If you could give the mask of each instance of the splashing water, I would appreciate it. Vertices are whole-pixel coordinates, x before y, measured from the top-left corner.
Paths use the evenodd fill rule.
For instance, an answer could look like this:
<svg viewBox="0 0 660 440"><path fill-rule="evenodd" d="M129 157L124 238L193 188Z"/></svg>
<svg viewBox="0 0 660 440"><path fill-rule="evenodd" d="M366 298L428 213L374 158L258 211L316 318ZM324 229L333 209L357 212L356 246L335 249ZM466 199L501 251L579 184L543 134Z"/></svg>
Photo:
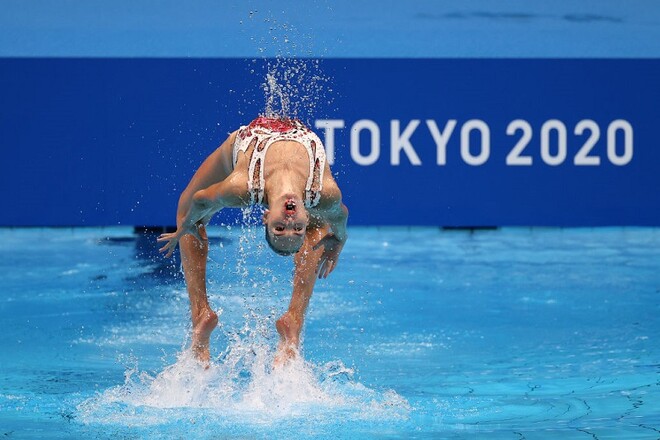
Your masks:
<svg viewBox="0 0 660 440"><path fill-rule="evenodd" d="M265 116L271 117L298 118L307 122L312 120L321 100L328 102L332 101L330 94L332 90L329 86L330 78L323 73L319 59L301 58L300 54L306 53L311 54L312 39L287 22L280 22L271 16L263 20L270 25L268 31L270 41L261 41L259 50L270 44L274 45L276 49L275 58L267 60L267 69L265 81L262 85L265 96Z"/></svg>
<svg viewBox="0 0 660 440"><path fill-rule="evenodd" d="M334 100L330 77L321 70L322 60L312 58L314 53L324 52L324 50L314 50L315 28L299 29L288 21L287 11L279 10L250 10L240 22L242 31L249 40L253 42L256 57L248 61L245 72L251 75L259 75L259 82L264 95L262 116L285 118L297 118L309 124L320 115L326 117ZM259 98L254 96L252 90L243 91L243 103L249 107L238 109L238 115L254 115L254 107L262 105Z"/></svg>
<svg viewBox="0 0 660 440"><path fill-rule="evenodd" d="M393 391L377 392L353 380L354 371L338 361L316 366L299 356L287 364L277 368L272 367L273 354L266 345L236 338L217 362L212 362L207 369L194 359L191 350L181 351L176 362L154 376L133 367L126 372L124 384L104 391L78 405L79 420L85 424L99 424L138 428L146 428L163 425L199 425L198 420L205 420L204 429L222 429L224 433L235 433L240 429L272 428L300 419L313 419L322 424L333 424L338 416L355 420L402 420L407 418L410 408L406 400Z"/></svg>
<svg viewBox="0 0 660 440"><path fill-rule="evenodd" d="M298 118L305 121L313 120L320 102L328 103L332 100L330 94L332 90L329 86L330 78L322 72L320 60L276 57L274 61L269 61L267 67L266 80L262 85L265 95L265 116L272 117Z"/></svg>
<svg viewBox="0 0 660 440"><path fill-rule="evenodd" d="M266 101L265 112L265 116L269 117L284 116L289 116L289 97L282 89L275 75L276 72L271 72L269 68L269 71L266 75L266 81L263 85ZM279 111L277 105L277 104L279 104Z"/></svg>
<svg viewBox="0 0 660 440"><path fill-rule="evenodd" d="M131 436L137 433L154 437L155 433L166 432L169 437L188 434L193 428L198 435L213 434L258 436L297 427L301 420L312 420L317 428L331 429L337 418L375 424L387 419L394 423L408 418L410 407L406 400L392 390L378 391L367 387L355 380L353 369L346 367L340 360L318 364L305 360L302 354L279 368L273 367L277 334L274 330L273 282L276 266L264 264L269 256L263 246L255 246L260 229L249 226L260 213L258 209L246 209L243 214L235 247L222 250L235 265L235 270L229 278L238 280L236 285L220 289L223 293L222 298L211 296L212 302L219 302L227 309L216 332L224 336L225 348L206 368L195 359L190 349L183 350L178 354L175 362L154 373L140 370L136 362L125 370L124 383L100 392L77 405L76 419L86 426L105 426L114 431L126 430ZM225 267L215 267L219 272L226 272ZM236 313L237 303L244 313Z"/></svg>

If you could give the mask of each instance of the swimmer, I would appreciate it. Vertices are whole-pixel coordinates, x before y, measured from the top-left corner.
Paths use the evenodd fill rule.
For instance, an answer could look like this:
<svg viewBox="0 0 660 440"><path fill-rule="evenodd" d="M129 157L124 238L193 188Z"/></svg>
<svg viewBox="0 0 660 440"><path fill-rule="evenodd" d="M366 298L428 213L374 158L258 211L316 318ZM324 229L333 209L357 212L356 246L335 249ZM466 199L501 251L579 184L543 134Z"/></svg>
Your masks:
<svg viewBox="0 0 660 440"><path fill-rule="evenodd" d="M213 214L224 208L248 206L252 204L260 204L266 207L263 217L266 241L273 251L282 256L294 255L293 292L288 309L275 323L280 337L274 365L283 364L296 355L306 310L317 278L325 278L336 268L339 257L347 238L346 227L348 211L342 200L341 192L330 172L323 145L319 138L298 119L259 117L249 124L232 133L225 142L203 162L180 197L178 203L176 232L163 234L157 240L166 244L159 250L170 257L179 243L184 274L190 301L193 331L192 336L192 349L196 358L207 364L210 358L209 339L218 322L218 316L209 305L206 288L206 268L208 249L206 227Z"/></svg>

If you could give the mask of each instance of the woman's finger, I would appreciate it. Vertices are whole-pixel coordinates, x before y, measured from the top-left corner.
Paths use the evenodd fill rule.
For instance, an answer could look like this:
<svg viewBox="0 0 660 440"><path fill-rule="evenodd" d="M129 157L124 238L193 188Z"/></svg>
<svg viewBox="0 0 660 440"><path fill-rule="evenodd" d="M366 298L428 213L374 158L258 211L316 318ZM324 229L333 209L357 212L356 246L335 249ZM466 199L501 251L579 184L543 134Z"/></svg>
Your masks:
<svg viewBox="0 0 660 440"><path fill-rule="evenodd" d="M324 278L327 278L329 275L334 269L334 264L335 266L334 260L328 260L328 264L326 266L326 272Z"/></svg>
<svg viewBox="0 0 660 440"><path fill-rule="evenodd" d="M332 269L332 260L326 258L324 261L320 271L319 272L318 276L321 280L321 278L326 278L331 271Z"/></svg>
<svg viewBox="0 0 660 440"><path fill-rule="evenodd" d="M159 249L159 252L164 253L162 252L167 252L165 256L165 257L169 257L173 254L175 247L176 249L177 242L176 240L172 240L168 242L165 245Z"/></svg>
<svg viewBox="0 0 660 440"><path fill-rule="evenodd" d="M329 260L329 264L327 269L325 277L327 278L334 269L336 265L335 261L333 260Z"/></svg>
<svg viewBox="0 0 660 440"><path fill-rule="evenodd" d="M318 249L325 244L324 243L325 238L324 238L320 240L311 248L314 250L314 251Z"/></svg>
<svg viewBox="0 0 660 440"><path fill-rule="evenodd" d="M319 263L319 265L317 271L317 276L319 279L322 278L323 270L324 272L324 267L326 263L326 261L323 257Z"/></svg>
<svg viewBox="0 0 660 440"><path fill-rule="evenodd" d="M168 243L168 245L169 249L166 255L167 258L171 257L176 249L177 241L173 240Z"/></svg>

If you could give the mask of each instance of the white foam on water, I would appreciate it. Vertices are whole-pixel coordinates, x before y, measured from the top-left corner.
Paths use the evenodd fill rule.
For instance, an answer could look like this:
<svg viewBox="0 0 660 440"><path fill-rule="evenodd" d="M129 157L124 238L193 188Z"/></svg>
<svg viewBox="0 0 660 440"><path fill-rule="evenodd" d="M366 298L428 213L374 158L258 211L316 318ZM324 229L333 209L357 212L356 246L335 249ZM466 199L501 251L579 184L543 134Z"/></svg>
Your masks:
<svg viewBox="0 0 660 440"><path fill-rule="evenodd" d="M154 376L133 367L126 371L124 384L105 390L77 405L77 418L85 424L111 424L123 426L153 426L203 416L208 424L210 420L262 426L276 423L284 419L311 417L331 423L340 412L342 417L356 420L379 419L401 420L408 417L410 406L405 399L392 390L376 391L354 380L354 371L339 361L318 365L305 360L300 355L283 366L273 367L274 352L267 343L254 341L254 333L245 339L236 336L219 358L211 362L207 368L195 359L189 349L179 353L177 361Z"/></svg>

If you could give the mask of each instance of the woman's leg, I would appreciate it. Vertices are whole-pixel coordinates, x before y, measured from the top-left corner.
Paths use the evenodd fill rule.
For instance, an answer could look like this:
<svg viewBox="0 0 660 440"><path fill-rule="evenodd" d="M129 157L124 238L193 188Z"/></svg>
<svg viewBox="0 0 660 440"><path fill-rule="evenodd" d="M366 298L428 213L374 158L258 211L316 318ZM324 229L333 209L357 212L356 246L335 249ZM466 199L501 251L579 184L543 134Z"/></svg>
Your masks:
<svg viewBox="0 0 660 440"><path fill-rule="evenodd" d="M206 286L206 267L208 252L208 241L204 225L199 225L199 234L203 238L201 242L191 235L183 236L180 243L181 256L185 279L189 296L193 330L192 335L192 350L197 359L204 362L208 362L210 358L209 339L218 322L217 314L211 308L208 301Z"/></svg>
<svg viewBox="0 0 660 440"><path fill-rule="evenodd" d="M198 224L199 234L202 238L201 242L191 235L184 235L179 242L184 275L189 296L193 329L192 340L192 346L193 352L197 359L206 362L210 359L209 342L210 336L219 321L217 315L211 308L208 301L206 286L206 267L208 252L208 241L205 226L202 223ZM186 215L191 203L193 195L198 191L223 180L228 177L232 169L232 151L235 134L234 132L227 140L206 159L197 171L180 197L177 214L178 221Z"/></svg>
<svg viewBox="0 0 660 440"><path fill-rule="evenodd" d="M322 246L316 249L314 247L328 232L327 228L308 229L305 241L299 252L294 257L295 266L293 284L293 291L288 310L277 320L276 325L277 330L280 335L280 339L274 365L282 364L294 357L298 349L306 311L316 282L319 262L324 250Z"/></svg>

